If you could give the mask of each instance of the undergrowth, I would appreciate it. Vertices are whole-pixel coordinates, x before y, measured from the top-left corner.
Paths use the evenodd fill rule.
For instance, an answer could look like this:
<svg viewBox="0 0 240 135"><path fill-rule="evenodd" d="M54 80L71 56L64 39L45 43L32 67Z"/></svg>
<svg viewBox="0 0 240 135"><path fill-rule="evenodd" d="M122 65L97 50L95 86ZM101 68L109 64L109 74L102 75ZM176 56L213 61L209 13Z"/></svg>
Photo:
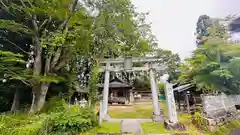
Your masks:
<svg viewBox="0 0 240 135"><path fill-rule="evenodd" d="M194 124L196 127L207 135L226 135L230 134L235 131L235 130L240 129L240 122L237 120L230 121L224 124L216 126L216 127L215 131L210 131L208 127L209 127L208 123L202 116L204 115L200 113L197 113L194 115L195 119Z"/></svg>
<svg viewBox="0 0 240 135"><path fill-rule="evenodd" d="M13 114L4 114L0 115L0 134L3 135L3 134L8 135L70 135L88 131L89 130L93 128L97 125L97 118L93 110L89 108L81 108L78 106L69 106L64 100L60 100L56 98L54 98L48 102L41 113L34 115L28 115L23 113Z"/></svg>

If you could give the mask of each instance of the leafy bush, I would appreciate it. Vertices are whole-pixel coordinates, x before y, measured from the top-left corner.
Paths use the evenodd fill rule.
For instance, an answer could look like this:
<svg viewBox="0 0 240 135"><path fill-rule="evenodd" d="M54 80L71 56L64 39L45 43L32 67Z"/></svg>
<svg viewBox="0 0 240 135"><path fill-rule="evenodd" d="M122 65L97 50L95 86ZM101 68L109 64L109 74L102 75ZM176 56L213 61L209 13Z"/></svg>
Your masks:
<svg viewBox="0 0 240 135"><path fill-rule="evenodd" d="M43 113L59 112L60 112L66 109L67 107L68 109L68 105L65 101L58 97L53 97L49 99L45 104L42 110L40 111Z"/></svg>
<svg viewBox="0 0 240 135"><path fill-rule="evenodd" d="M97 118L94 112L94 111L89 108L80 108L79 106L75 106L71 107L65 102L61 100L57 100L56 98L51 100L46 104L48 104L45 109L46 113L42 113L38 115L34 115L30 116L25 114L10 114L0 115L0 134L13 135L67 135L71 135L75 133L85 132L91 129L97 125ZM55 104L51 103L56 100ZM49 106L54 105L54 108Z"/></svg>
<svg viewBox="0 0 240 135"><path fill-rule="evenodd" d="M58 113L56 113L52 114L50 119L49 120L51 121L50 125L51 129L50 130L55 133L67 133L72 134L74 133L85 132L92 128L96 126L97 122L97 120L93 111L94 110L92 110L88 108L80 108L79 106L75 106L65 111Z"/></svg>
<svg viewBox="0 0 240 135"><path fill-rule="evenodd" d="M232 121L228 123L221 126L218 126L216 131L210 134L211 135L223 135L230 134L235 131L235 130L240 128L240 122L236 121Z"/></svg>
<svg viewBox="0 0 240 135"><path fill-rule="evenodd" d="M195 117L194 125L200 130L205 132L209 135L224 135L228 134L232 132L235 132L233 131L240 128L240 122L236 121L231 121L227 123L220 126L218 126L216 127L216 131L212 132L213 131L209 131L208 126L209 126L207 121L205 119L204 121L203 114L201 113L195 113L194 117Z"/></svg>

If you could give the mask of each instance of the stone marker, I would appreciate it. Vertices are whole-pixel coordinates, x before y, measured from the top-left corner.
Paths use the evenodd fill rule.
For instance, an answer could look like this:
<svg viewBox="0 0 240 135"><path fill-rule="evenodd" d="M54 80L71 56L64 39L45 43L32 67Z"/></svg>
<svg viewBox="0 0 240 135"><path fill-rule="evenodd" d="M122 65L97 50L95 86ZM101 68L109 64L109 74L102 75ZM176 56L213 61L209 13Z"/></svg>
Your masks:
<svg viewBox="0 0 240 135"><path fill-rule="evenodd" d="M185 128L183 124L179 123L178 119L177 118L177 114L175 102L173 90L172 84L168 83L166 83L165 86L165 92L167 104L168 115L169 119L164 121L164 127L169 130L185 130Z"/></svg>
<svg viewBox="0 0 240 135"><path fill-rule="evenodd" d="M138 134L142 134L142 129L140 124L138 120L134 120L131 119L127 120L122 120L120 124L120 129L122 133L131 133Z"/></svg>

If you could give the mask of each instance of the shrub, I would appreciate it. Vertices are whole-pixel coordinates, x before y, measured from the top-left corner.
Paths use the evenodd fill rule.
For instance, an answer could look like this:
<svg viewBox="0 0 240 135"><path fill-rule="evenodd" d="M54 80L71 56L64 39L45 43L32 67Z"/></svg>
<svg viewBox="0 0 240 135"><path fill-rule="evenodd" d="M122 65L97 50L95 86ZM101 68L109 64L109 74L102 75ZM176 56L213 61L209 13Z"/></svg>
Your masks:
<svg viewBox="0 0 240 135"><path fill-rule="evenodd" d="M95 114L93 110L89 108L81 108L78 106L69 107L67 103L62 100L58 100L55 98L48 102L49 103L44 110L48 113L42 113L38 115L34 115L30 116L25 114L10 114L0 115L0 134L13 135L67 135L71 135L75 133L85 132L91 129L97 125L97 119ZM52 104L54 107L51 107ZM55 104L53 104L54 100Z"/></svg>
<svg viewBox="0 0 240 135"><path fill-rule="evenodd" d="M53 97L49 99L45 104L42 110L41 109L41 113L45 113L56 112L60 112L66 109L68 105L65 101L65 100L62 99L58 97Z"/></svg>
<svg viewBox="0 0 240 135"><path fill-rule="evenodd" d="M75 106L65 111L58 113L51 114L50 121L51 132L56 133L67 133L72 134L81 132L85 132L91 129L97 125L97 120L93 110L92 110L88 108L80 108L79 106Z"/></svg>

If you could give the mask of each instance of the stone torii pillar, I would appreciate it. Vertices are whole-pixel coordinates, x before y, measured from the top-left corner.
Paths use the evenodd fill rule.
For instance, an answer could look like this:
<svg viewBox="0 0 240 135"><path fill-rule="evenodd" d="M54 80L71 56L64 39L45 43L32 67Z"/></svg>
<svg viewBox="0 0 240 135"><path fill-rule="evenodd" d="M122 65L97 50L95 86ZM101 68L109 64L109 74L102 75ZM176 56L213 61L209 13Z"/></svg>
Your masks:
<svg viewBox="0 0 240 135"><path fill-rule="evenodd" d="M110 63L106 63L105 70L104 84L103 95L103 101L102 110L103 108L102 112L103 110L102 114L104 118L107 117L108 107L108 103L109 89L110 74Z"/></svg>
<svg viewBox="0 0 240 135"><path fill-rule="evenodd" d="M154 67L153 69L151 62L149 65L150 82L151 86L152 100L152 101L154 108L153 116L152 116L154 121L159 122L163 122L163 117L162 117L163 115L161 111L160 110L157 91L156 79L155 81Z"/></svg>

